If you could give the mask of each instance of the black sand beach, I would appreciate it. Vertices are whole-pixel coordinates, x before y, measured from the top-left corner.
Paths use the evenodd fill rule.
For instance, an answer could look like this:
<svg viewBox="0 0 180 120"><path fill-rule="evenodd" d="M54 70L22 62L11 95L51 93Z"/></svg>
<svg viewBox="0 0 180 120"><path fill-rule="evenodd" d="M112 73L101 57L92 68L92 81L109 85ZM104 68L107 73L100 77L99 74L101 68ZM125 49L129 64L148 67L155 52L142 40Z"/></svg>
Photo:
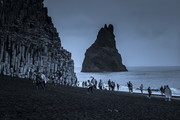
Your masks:
<svg viewBox="0 0 180 120"><path fill-rule="evenodd" d="M137 94L132 94L123 92L119 92L103 91L95 90L93 94L87 94L87 89L67 86L54 86L48 83L45 91L41 89L37 91L35 86L31 80L25 79L13 78L0 75L0 119L3 120L180 120L180 101L174 99L170 102L166 102L163 98L155 97L148 99L145 95Z"/></svg>

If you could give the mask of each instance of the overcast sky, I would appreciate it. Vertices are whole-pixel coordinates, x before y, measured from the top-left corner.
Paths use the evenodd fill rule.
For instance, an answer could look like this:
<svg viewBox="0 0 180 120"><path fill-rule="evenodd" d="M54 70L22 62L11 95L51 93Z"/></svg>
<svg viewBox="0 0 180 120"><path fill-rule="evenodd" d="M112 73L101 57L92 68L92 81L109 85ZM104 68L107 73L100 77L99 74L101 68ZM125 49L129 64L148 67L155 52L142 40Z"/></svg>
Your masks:
<svg viewBox="0 0 180 120"><path fill-rule="evenodd" d="M114 24L116 44L117 48L123 59L123 63L127 66L180 66L180 0L45 0L45 6L48 7L48 13L52 18L53 22L59 33L61 40L62 46L70 52L72 53L72 57L74 60L76 67L80 67L82 64L84 58L84 54L87 48L89 48L91 44L93 44L96 39L99 29L105 25L103 24Z"/></svg>

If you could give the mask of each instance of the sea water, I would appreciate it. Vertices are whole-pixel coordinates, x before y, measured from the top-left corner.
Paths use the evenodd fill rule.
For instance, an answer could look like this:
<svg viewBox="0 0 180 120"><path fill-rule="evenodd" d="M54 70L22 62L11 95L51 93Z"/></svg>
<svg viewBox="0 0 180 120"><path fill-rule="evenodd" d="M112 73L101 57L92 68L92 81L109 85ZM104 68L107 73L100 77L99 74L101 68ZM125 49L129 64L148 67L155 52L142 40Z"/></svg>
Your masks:
<svg viewBox="0 0 180 120"><path fill-rule="evenodd" d="M158 90L162 86L167 85L171 88L173 96L180 96L180 66L176 67L128 67L128 72L100 72L96 73L92 72L89 73L81 72L81 68L76 68L75 71L77 75L78 80L80 83L80 87L83 80L84 81L90 80L92 79L92 75L98 82L101 78L106 88L107 86L108 88L107 83L109 79L120 85L120 90L118 91L126 91L128 92L127 82L130 81L132 82L134 92L140 93L140 89L139 91L138 89L142 83L143 85L145 90L144 91L146 94L147 92L146 88L151 87L151 89ZM158 91L153 91L154 94L160 94L160 92Z"/></svg>

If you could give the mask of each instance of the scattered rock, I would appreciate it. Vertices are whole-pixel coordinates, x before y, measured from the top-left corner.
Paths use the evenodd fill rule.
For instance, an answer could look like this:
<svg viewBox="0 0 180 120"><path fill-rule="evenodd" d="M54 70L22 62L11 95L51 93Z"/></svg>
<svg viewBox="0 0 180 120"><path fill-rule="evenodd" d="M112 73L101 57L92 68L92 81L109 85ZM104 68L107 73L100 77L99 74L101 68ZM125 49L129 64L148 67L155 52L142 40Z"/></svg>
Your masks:
<svg viewBox="0 0 180 120"><path fill-rule="evenodd" d="M120 112L116 109L114 109L115 112Z"/></svg>
<svg viewBox="0 0 180 120"><path fill-rule="evenodd" d="M110 109L108 109L108 112L112 112L112 110Z"/></svg>

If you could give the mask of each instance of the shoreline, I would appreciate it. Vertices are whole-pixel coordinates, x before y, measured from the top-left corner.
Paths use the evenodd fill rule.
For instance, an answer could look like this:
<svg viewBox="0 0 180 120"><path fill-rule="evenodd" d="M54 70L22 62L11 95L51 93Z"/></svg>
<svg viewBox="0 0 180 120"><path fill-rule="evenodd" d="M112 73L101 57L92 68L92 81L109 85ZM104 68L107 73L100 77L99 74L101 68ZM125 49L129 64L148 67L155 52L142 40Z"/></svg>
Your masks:
<svg viewBox="0 0 180 120"><path fill-rule="evenodd" d="M131 93L127 91L115 91L117 90L113 91L107 90L101 90L103 91L101 92L106 91L114 92L121 93L130 94L134 95L147 97L148 95L148 93L144 93L136 92ZM165 99L165 95L157 94L152 94L151 96L152 98L156 98ZM170 99L175 100L180 100L180 96L172 96L172 98ZM78 87L81 88L86 89L88 88ZM100 91L102 91L98 89L97 89L95 89Z"/></svg>

